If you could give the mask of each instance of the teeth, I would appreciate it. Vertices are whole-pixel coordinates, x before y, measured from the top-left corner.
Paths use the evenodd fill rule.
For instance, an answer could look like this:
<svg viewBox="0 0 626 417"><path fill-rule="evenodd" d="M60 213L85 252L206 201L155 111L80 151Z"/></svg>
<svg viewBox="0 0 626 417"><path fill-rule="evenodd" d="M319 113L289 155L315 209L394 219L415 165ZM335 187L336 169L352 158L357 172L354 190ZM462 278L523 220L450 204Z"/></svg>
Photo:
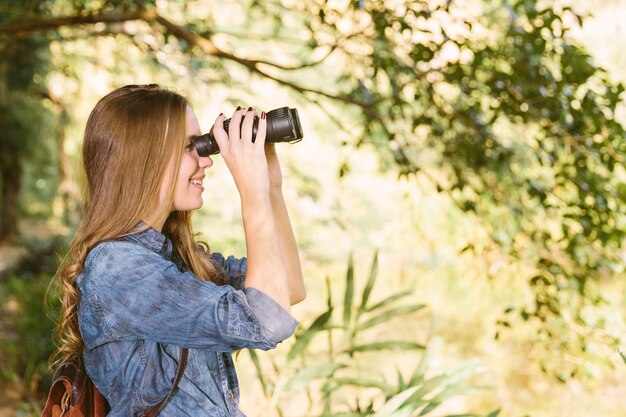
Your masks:
<svg viewBox="0 0 626 417"><path fill-rule="evenodd" d="M198 185L202 185L202 180L190 180L191 183Z"/></svg>

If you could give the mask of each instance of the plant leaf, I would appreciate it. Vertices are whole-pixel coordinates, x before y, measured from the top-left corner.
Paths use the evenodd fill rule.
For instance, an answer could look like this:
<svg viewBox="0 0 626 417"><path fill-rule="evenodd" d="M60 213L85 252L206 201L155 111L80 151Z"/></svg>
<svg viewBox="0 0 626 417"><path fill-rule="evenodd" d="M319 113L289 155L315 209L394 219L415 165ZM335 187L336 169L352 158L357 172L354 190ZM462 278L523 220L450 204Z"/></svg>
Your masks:
<svg viewBox="0 0 626 417"><path fill-rule="evenodd" d="M400 350L420 350L425 349L424 345L418 343L405 341L387 341L383 342L378 342L367 344L360 345L356 345L351 347L345 351L346 353L363 352L372 351L389 350L393 351Z"/></svg>
<svg viewBox="0 0 626 417"><path fill-rule="evenodd" d="M367 303L377 277L378 267L378 252L376 251L373 259L369 274L368 280L362 294L361 301L358 311L358 316L365 312L367 307Z"/></svg>
<svg viewBox="0 0 626 417"><path fill-rule="evenodd" d="M448 415L444 417L481 417L475 414L456 414L454 415Z"/></svg>
<svg viewBox="0 0 626 417"><path fill-rule="evenodd" d="M478 368L482 365L482 361L479 359L473 359L465 362L458 366L458 367L447 373L448 384L455 384L467 379L474 375L478 373Z"/></svg>
<svg viewBox="0 0 626 417"><path fill-rule="evenodd" d="M322 378L331 376L336 370L346 367L347 366L341 363L327 362L316 366L304 369L298 372L287 381L282 388L281 391L291 391L300 389L306 387L311 381Z"/></svg>
<svg viewBox="0 0 626 417"><path fill-rule="evenodd" d="M354 273L353 256L354 255L350 254L348 269L346 275L346 285L344 298L343 315L343 322L346 329L350 328L349 327L352 310L353 297L354 293Z"/></svg>
<svg viewBox="0 0 626 417"><path fill-rule="evenodd" d="M332 289L330 281L330 277L327 275L325 279L326 283L327 293L327 306L328 310L332 309L333 308L332 297Z"/></svg>
<svg viewBox="0 0 626 417"><path fill-rule="evenodd" d="M413 293L413 291L411 290L405 290L390 296L373 306L366 309L367 312L369 312L385 307L390 304Z"/></svg>
<svg viewBox="0 0 626 417"><path fill-rule="evenodd" d="M247 349L249 353L256 370L257 376L262 387L263 391L266 396L268 395L268 388L263 375L264 375L261 367L259 359L256 353L253 349Z"/></svg>
<svg viewBox="0 0 626 417"><path fill-rule="evenodd" d="M426 306L423 304L414 304L416 305L403 306L395 308L388 310L373 318L357 326L357 331L359 331L367 329L388 321L396 317L407 315L419 310Z"/></svg>
<svg viewBox="0 0 626 417"><path fill-rule="evenodd" d="M359 378L338 378L334 377L332 381L341 386L354 386L368 388L377 388L387 394L392 393L395 388L385 382L371 379Z"/></svg>
<svg viewBox="0 0 626 417"><path fill-rule="evenodd" d="M420 388L418 387L411 387L397 394L387 401L385 403L377 412L372 415L372 417L388 417L401 408L409 398L411 398L415 392Z"/></svg>
<svg viewBox="0 0 626 417"><path fill-rule="evenodd" d="M424 396L433 390L437 387L444 384L448 375L439 375L434 377L423 382L423 384L416 386L416 390L414 394L411 398L411 402L416 401L422 400ZM426 403L427 401L423 402Z"/></svg>
<svg viewBox="0 0 626 417"><path fill-rule="evenodd" d="M365 417L369 414L363 412L359 412L357 411L355 412L345 412L347 413L339 412L340 413L334 412L326 412L318 417Z"/></svg>
<svg viewBox="0 0 626 417"><path fill-rule="evenodd" d="M287 356L287 361L290 361L297 357L308 345L316 333L317 333L325 328L326 324L329 320L331 318L333 309L331 308L316 318L309 328L306 329L301 335L296 338L296 341L290 350Z"/></svg>
<svg viewBox="0 0 626 417"><path fill-rule="evenodd" d="M408 404L410 405L405 405L396 411L388 415L388 417L410 417L419 406L417 406L413 404Z"/></svg>
<svg viewBox="0 0 626 417"><path fill-rule="evenodd" d="M430 358L432 347L430 343L426 348L422 356L418 365L414 371L410 379L408 384L412 386L420 384L425 380L425 374L428 366L428 362Z"/></svg>
<svg viewBox="0 0 626 417"><path fill-rule="evenodd" d="M405 384L403 376L400 370L398 369L395 371L397 372L398 382L398 387L403 390L412 385L409 385Z"/></svg>
<svg viewBox="0 0 626 417"><path fill-rule="evenodd" d="M440 405L444 401L450 398L477 390L477 387L469 387L451 386L447 386L443 391L439 393L433 398L430 401L420 412L419 416L422 416L430 412Z"/></svg>
<svg viewBox="0 0 626 417"><path fill-rule="evenodd" d="M447 386L443 389L451 389L456 386L460 382L468 378L476 373L476 368L482 363L478 360L471 360L462 364L458 367L450 372L445 374L439 375L425 381L416 392L413 399L420 400L427 394L440 386Z"/></svg>

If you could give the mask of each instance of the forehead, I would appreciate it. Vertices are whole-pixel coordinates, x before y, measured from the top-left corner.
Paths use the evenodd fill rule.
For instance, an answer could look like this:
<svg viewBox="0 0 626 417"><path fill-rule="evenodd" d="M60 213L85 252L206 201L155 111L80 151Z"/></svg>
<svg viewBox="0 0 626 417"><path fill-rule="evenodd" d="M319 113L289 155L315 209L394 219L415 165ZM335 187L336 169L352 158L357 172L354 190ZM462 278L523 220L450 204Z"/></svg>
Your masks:
<svg viewBox="0 0 626 417"><path fill-rule="evenodd" d="M186 108L186 114L185 118L186 126L186 132L187 136L196 135L200 135L201 132L200 129L197 117L189 105Z"/></svg>

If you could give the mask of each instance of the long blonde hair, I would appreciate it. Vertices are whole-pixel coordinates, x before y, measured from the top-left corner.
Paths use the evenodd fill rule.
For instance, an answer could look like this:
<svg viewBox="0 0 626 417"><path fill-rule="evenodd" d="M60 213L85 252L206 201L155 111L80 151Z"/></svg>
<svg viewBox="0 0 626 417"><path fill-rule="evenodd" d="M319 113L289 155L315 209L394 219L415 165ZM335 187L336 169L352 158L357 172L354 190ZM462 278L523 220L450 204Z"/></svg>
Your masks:
<svg viewBox="0 0 626 417"><path fill-rule="evenodd" d="M153 85L129 85L113 91L101 99L90 114L84 133L83 160L86 182L83 205L83 216L64 261L56 274L55 281L61 304L55 335L57 349L51 358L51 365L82 353L84 344L79 331L77 312L80 296L75 284L76 278L82 273L86 256L92 248L103 241L118 240L129 234L149 227L152 220L168 216L161 232L170 238L188 267L199 277L222 285L225 280L223 273L214 266L207 255L208 246L201 250L194 240L190 212L175 211L168 213L173 201L173 189L178 177L178 170L185 143L185 117L187 100L180 94ZM159 198L167 167L171 167L168 199L170 204L161 204ZM145 226L137 230L140 221L145 221Z"/></svg>

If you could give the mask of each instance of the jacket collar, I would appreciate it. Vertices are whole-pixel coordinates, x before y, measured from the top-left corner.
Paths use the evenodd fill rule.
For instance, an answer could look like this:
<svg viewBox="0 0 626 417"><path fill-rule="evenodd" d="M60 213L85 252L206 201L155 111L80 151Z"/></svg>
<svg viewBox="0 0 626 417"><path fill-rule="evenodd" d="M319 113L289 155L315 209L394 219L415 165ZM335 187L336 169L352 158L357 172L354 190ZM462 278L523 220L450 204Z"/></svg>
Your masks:
<svg viewBox="0 0 626 417"><path fill-rule="evenodd" d="M126 241L137 243L156 253L160 254L165 260L171 260L173 247L171 240L166 236L150 227L140 232L133 233L124 237ZM146 223L139 222L135 228L138 229L146 227Z"/></svg>

